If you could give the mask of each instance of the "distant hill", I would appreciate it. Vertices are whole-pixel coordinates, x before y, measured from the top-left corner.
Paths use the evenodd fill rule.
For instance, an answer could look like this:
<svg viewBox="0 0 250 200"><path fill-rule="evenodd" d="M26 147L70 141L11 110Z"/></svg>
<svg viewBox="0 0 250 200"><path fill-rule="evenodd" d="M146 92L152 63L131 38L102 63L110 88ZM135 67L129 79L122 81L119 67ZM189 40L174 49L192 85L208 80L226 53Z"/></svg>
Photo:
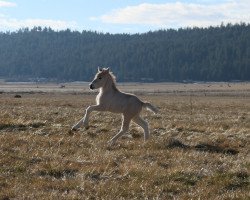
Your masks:
<svg viewBox="0 0 250 200"><path fill-rule="evenodd" d="M250 81L250 25L243 23L234 25L230 24L217 27L201 28L189 28L174 30L162 30L140 34L109 34L87 31L80 32L68 30L60 31L55 31L49 28L36 27L32 29L22 29L16 32L4 32L0 33L0 77L10 78L18 80L42 78L46 80L69 81L90 81L95 73L98 66L107 66L116 74L119 81L148 81L152 82L167 81L228 81L235 80Z"/></svg>

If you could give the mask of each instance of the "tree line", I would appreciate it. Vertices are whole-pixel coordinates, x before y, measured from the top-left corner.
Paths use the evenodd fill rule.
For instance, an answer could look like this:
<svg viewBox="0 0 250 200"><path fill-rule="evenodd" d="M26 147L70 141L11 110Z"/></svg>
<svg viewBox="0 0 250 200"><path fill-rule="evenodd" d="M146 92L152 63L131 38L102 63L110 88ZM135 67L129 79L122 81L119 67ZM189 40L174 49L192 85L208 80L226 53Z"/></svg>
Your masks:
<svg viewBox="0 0 250 200"><path fill-rule="evenodd" d="M181 28L177 30L173 29L153 31L141 34L116 34L102 33L91 31L73 31L69 29L61 31L55 31L50 28L35 27L31 29L26 28L13 32L0 32L0 77L19 80L24 79L39 79L44 78L48 80L67 81L90 81L96 72L98 66L110 67L117 77L118 81L150 81L154 82L167 81L226 81L239 80L243 81L250 80L250 24L240 23L242 24L233 24L221 25L216 27L200 28Z"/></svg>

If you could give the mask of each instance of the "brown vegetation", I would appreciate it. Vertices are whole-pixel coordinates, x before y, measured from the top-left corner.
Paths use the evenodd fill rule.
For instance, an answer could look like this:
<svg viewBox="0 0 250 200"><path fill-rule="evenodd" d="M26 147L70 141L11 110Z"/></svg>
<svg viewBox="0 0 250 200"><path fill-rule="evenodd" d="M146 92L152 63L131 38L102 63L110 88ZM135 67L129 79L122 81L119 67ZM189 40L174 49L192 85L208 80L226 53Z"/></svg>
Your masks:
<svg viewBox="0 0 250 200"><path fill-rule="evenodd" d="M1 93L0 99L0 199L146 199L248 199L250 195L249 181L250 177L250 99L249 95L239 96L187 95L181 96L180 94L140 95L141 98L151 102L160 108L160 113L155 115L145 110L142 115L150 122L151 138L147 143L143 144L143 132L135 124L131 125L129 134L125 136L113 147L108 147L107 142L119 130L121 121L120 116L116 114L106 113L94 113L90 119L90 127L87 131L83 128L76 132L69 131L71 127L83 114L84 108L94 102L94 95L80 94L75 95L62 93L22 94L22 98L14 98L13 93Z"/></svg>

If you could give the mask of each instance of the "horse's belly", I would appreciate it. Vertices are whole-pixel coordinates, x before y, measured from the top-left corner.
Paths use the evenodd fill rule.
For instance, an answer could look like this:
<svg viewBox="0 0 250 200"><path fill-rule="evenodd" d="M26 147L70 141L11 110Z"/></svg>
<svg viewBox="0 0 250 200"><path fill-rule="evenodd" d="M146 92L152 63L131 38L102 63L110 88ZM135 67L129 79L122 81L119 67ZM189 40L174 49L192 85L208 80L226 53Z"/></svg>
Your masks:
<svg viewBox="0 0 250 200"><path fill-rule="evenodd" d="M107 106L108 111L115 113L123 113L124 111L124 106L118 105L111 105Z"/></svg>

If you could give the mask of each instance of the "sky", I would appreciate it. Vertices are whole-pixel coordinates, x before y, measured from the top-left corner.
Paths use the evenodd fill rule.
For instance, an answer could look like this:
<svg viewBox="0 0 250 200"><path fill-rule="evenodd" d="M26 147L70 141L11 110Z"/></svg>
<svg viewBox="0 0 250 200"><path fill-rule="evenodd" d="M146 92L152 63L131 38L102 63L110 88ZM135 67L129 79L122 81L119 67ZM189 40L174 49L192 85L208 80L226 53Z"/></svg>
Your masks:
<svg viewBox="0 0 250 200"><path fill-rule="evenodd" d="M34 26L49 27L55 30L63 30L68 29L80 31L87 30L100 32L119 33L142 33L155 30L172 28L174 29L190 27L204 27L221 25L222 21L225 24L230 23L234 24L243 22L250 23L250 0L161 0L0 0L0 31L15 31L21 28L33 28Z"/></svg>

